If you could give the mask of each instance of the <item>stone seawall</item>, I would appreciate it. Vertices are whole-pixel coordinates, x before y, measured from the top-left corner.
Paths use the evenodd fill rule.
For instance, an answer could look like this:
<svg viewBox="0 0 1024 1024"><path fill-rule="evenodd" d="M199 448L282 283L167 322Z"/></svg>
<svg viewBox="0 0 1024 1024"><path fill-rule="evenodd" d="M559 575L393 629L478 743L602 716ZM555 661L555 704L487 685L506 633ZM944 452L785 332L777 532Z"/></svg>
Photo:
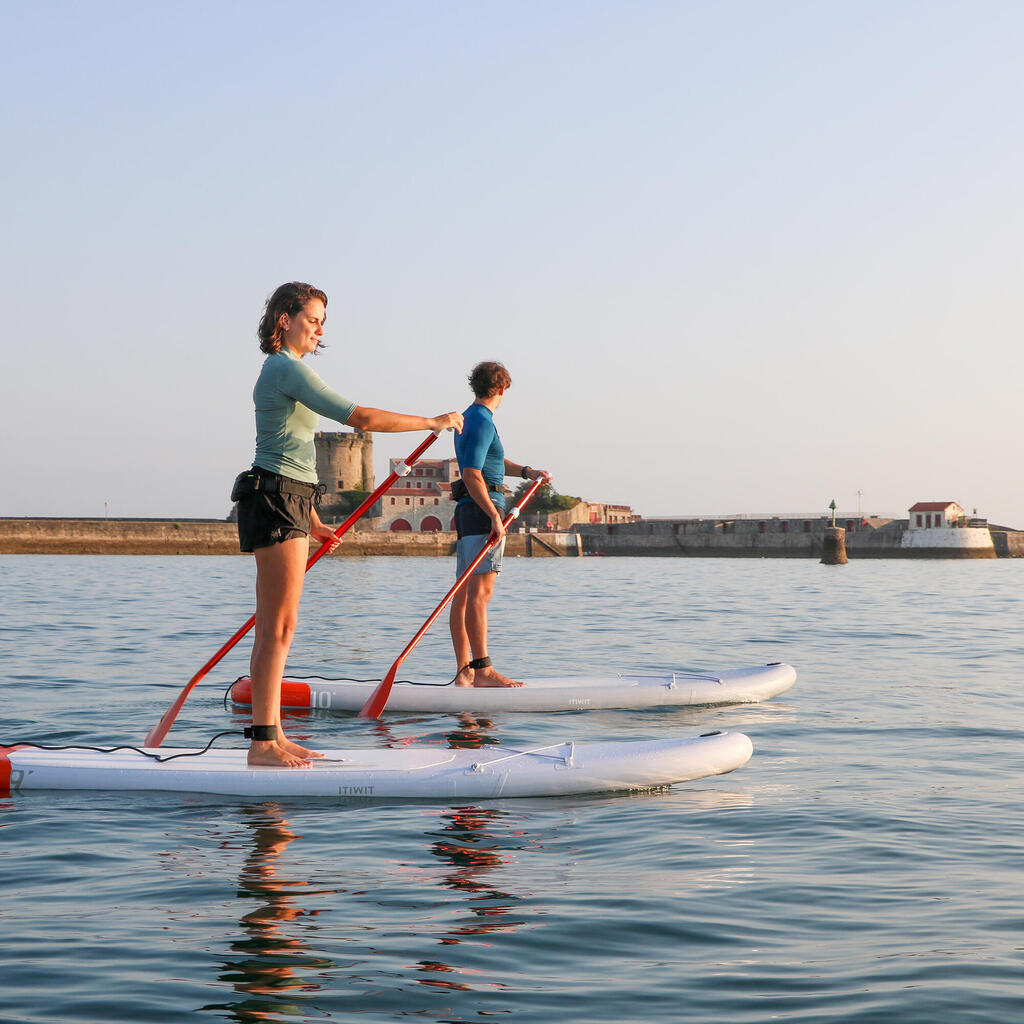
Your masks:
<svg viewBox="0 0 1024 1024"><path fill-rule="evenodd" d="M38 519L0 519L0 554L107 554L130 555L240 555L235 523L218 520L88 519ZM350 530L331 557L384 555L405 556L448 556L455 553L455 532L420 533ZM506 556L551 557L577 553L578 542L574 534L546 533L540 535L510 534L506 544Z"/></svg>
<svg viewBox="0 0 1024 1024"><path fill-rule="evenodd" d="M585 524L573 528L581 537L583 553L592 555L779 558L821 558L829 518L816 519L665 520L619 524ZM983 558L1024 556L1024 533L1012 531L999 538L993 530L993 544L986 547L907 547L902 544L908 525L906 520L874 520L846 527L845 546L849 558Z"/></svg>

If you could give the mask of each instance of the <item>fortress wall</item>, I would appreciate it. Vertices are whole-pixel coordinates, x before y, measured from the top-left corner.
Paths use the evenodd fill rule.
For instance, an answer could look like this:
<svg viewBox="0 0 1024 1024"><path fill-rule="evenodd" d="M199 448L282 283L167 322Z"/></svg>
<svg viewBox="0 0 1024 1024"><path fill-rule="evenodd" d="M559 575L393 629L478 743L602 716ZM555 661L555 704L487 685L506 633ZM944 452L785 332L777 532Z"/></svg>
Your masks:
<svg viewBox="0 0 1024 1024"><path fill-rule="evenodd" d="M232 522L209 520L187 520L179 521L100 519L0 519L0 554L238 554L237 526Z"/></svg>
<svg viewBox="0 0 1024 1024"><path fill-rule="evenodd" d="M225 521L211 520L26 519L0 519L0 554L239 555L236 524ZM420 533L410 532L398 533L350 530L331 557L380 555L445 557L455 554L455 532ZM577 553L575 534L551 533L540 535L545 544L564 555ZM528 554L526 534L509 534L506 545L506 557L519 557ZM551 556L541 545L533 545L532 555Z"/></svg>
<svg viewBox="0 0 1024 1024"><path fill-rule="evenodd" d="M805 520L684 520L610 524L584 524L572 528L581 535L584 553L632 556L746 557L822 557L827 519L811 520L810 532L804 530ZM957 547L923 545L910 549L901 546L908 524L907 520L892 520L877 526L863 526L846 531L846 552L852 558L905 558L909 557L990 558L1016 550L1024 554L1024 534L1009 533L1001 549L980 545Z"/></svg>
<svg viewBox="0 0 1024 1024"><path fill-rule="evenodd" d="M992 530L991 534L997 557L1024 557L1024 531Z"/></svg>

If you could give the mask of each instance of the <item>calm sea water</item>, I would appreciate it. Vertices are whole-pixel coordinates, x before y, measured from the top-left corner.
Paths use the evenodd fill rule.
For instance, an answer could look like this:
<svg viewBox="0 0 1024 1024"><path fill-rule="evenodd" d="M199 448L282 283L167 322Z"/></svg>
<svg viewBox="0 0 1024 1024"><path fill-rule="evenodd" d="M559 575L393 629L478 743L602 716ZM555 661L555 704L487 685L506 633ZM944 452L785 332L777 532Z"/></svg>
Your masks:
<svg viewBox="0 0 1024 1024"><path fill-rule="evenodd" d="M382 730L350 717L296 716L289 728L317 744L373 745L413 736L423 742L526 742L686 735L723 726L750 734L756 754L743 770L655 795L464 803L346 804L150 794L33 792L0 799L0 1020L22 1024L209 1021L650 1022L1004 1022L1024 1019L1024 826L1020 807L1024 710L1024 560L970 563L867 561L834 568L807 561L594 559L508 560L492 606L492 655L504 671L536 673L729 668L783 659L798 667L798 683L785 697L759 706L461 719L449 716L386 716ZM0 557L0 741L139 743L195 671L252 611L252 562L246 558ZM432 559L330 559L309 574L290 672L380 676L451 584L451 563ZM191 696L167 742L185 747L244 721L222 701L228 683L247 669L245 641ZM452 664L442 621L402 667L409 675L444 673Z"/></svg>

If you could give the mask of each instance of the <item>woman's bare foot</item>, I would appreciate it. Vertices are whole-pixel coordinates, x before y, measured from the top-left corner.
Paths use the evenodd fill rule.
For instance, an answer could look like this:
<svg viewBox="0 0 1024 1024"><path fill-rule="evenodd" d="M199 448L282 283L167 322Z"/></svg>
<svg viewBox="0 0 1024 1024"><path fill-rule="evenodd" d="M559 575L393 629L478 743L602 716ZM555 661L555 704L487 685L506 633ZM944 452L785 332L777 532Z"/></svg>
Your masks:
<svg viewBox="0 0 1024 1024"><path fill-rule="evenodd" d="M287 739L280 731L276 742L279 747L288 753L301 759L316 758L320 758L325 757L323 753L306 748Z"/></svg>
<svg viewBox="0 0 1024 1024"><path fill-rule="evenodd" d="M466 665L461 668L456 675L453 681L456 686L461 686L468 687L474 685L475 670Z"/></svg>
<svg viewBox="0 0 1024 1024"><path fill-rule="evenodd" d="M274 741L253 741L248 752L247 763L251 766L294 767L310 767L309 761L299 757L285 750Z"/></svg>
<svg viewBox="0 0 1024 1024"><path fill-rule="evenodd" d="M488 666L474 670L474 677L472 685L476 687L522 687L523 683L509 678L496 671L492 666Z"/></svg>

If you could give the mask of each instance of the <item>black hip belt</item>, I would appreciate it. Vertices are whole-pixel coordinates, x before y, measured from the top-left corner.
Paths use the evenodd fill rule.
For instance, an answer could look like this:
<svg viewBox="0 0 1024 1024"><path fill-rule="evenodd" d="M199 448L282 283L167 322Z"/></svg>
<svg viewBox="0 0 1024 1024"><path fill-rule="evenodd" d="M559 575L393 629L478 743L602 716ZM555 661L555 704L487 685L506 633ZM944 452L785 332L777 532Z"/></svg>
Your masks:
<svg viewBox="0 0 1024 1024"><path fill-rule="evenodd" d="M458 479L452 482L451 489L451 493L453 500L460 501L465 498L472 497L462 478ZM497 482L486 480L485 481L489 491L504 495L505 491L502 482Z"/></svg>
<svg viewBox="0 0 1024 1024"><path fill-rule="evenodd" d="M235 480L231 495L231 501L238 501L245 497L258 492L289 494L311 499L318 505L326 488L323 484L313 484L295 480L255 467L238 475Z"/></svg>

